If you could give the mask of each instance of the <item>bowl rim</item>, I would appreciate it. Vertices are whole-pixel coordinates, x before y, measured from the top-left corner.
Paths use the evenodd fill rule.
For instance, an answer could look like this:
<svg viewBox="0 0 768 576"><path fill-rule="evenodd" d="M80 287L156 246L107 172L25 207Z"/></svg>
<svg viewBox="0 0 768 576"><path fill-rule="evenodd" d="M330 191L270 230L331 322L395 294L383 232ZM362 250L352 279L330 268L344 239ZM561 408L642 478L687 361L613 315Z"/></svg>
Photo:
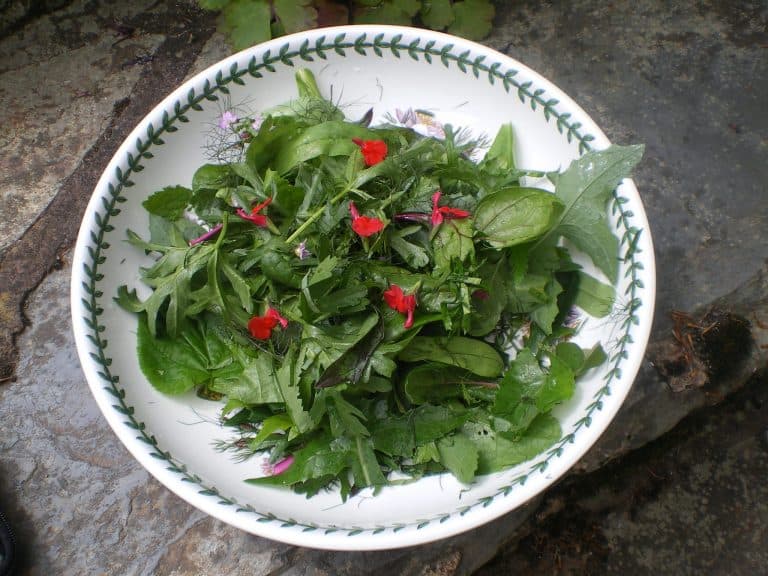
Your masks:
<svg viewBox="0 0 768 576"><path fill-rule="evenodd" d="M74 251L71 284L72 322L78 354L91 392L110 426L135 459L168 489L205 513L253 534L295 545L336 550L371 550L404 547L438 540L473 529L517 508L557 481L591 448L619 410L640 367L650 333L655 301L655 266L650 229L634 181L625 179L612 201L626 227L621 246L626 250L624 258L631 261L629 287L630 307L625 336L629 337L620 349L602 394L598 394L579 425L568 433L541 459L541 454L531 461L529 471L495 495L426 521L375 528L309 526L244 507L196 478L194 472L165 452L135 418L117 378L109 370L110 359L100 336L99 268L105 258L104 233L109 231L109 218L120 212L116 204L149 150L187 114L246 74L254 76L282 64L293 66L292 60L339 48L357 51L386 51L439 60L448 68L454 66L503 85L506 91L542 111L548 122L553 117L561 134L578 141L579 153L611 145L607 137L580 106L550 81L517 60L481 44L439 32L403 26L351 25L314 29L273 39L229 56L183 82L149 112L122 143L100 177L85 212ZM636 201L631 212L622 207L630 196ZM610 390L613 381L625 382L621 389ZM600 427L591 425L594 414L604 424ZM565 450L566 444L573 444L577 431L581 442ZM642 262L634 260L637 254L644 254ZM525 483L535 473L537 482ZM627 354L630 343L636 354Z"/></svg>

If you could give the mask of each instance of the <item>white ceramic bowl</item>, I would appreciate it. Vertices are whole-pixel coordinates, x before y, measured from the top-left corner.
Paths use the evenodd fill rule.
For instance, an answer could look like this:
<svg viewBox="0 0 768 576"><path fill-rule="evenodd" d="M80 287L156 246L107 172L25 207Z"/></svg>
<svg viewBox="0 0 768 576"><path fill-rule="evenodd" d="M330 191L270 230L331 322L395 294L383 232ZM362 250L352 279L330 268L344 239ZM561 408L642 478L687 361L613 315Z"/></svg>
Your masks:
<svg viewBox="0 0 768 576"><path fill-rule="evenodd" d="M449 475L429 477L409 485L385 488L375 498L365 491L342 504L337 494L323 493L309 499L286 490L251 486L242 481L253 476L255 463L234 461L231 454L218 452L213 445L227 434L216 422L221 406L204 400L163 396L152 388L141 373L135 352L136 318L112 302L119 284L138 285L138 267L147 263L140 252L124 242L127 227L146 235L148 219L140 203L152 192L168 185L189 184L195 168L205 161L204 141L224 109L232 107L255 113L295 97L294 73L299 66L312 69L322 90L342 104L349 118L358 118L372 106L377 119L397 109L428 109L441 119L493 136L500 125L511 121L517 134L517 158L522 167L551 170L562 168L587 150L608 147L609 141L590 117L562 91L523 64L481 45L447 35L419 29L381 26L353 26L315 30L279 38L228 57L174 90L135 129L118 150L99 181L87 209L76 245L72 283L72 313L78 353L91 390L109 424L135 458L169 489L203 511L253 534L302 546L349 550L385 549L428 542L474 528L516 508L557 480L589 449L612 420L628 392L642 360L652 321L655 290L653 250L644 210L633 182L625 180L610 203L611 217L621 241L621 266L615 311L606 319L588 319L578 337L582 346L600 340L610 353L610 360L579 383L573 399L555 409L565 435L552 448L531 461L479 479L467 489Z"/></svg>

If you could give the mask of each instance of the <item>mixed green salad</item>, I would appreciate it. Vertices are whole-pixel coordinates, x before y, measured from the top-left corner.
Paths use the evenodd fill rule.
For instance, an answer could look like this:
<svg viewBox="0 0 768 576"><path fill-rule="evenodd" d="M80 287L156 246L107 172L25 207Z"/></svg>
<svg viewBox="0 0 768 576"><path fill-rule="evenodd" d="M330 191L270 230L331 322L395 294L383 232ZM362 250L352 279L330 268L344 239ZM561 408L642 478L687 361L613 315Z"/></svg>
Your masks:
<svg viewBox="0 0 768 576"><path fill-rule="evenodd" d="M357 122L347 120L337 106L322 97L311 72L301 69L296 75L298 94L294 100L254 118L224 111L218 123L221 161L198 167L190 187L172 186L156 191L143 202L149 216L149 239L128 231L128 242L156 258L140 275L152 292L144 300L125 285L118 290L117 302L138 315L138 359L149 382L162 393L176 395L192 392L222 403L222 422L237 432L220 445L241 457L268 456L263 470L254 470L253 484L288 486L309 496L329 487L339 488L343 498L364 488L411 481L424 475L449 471L464 483L535 457L562 437L559 423L549 412L572 395L579 377L606 359L601 345L584 350L570 339L578 328L578 310L597 317L611 313L618 270L618 243L608 219L607 203L612 191L642 157L642 146L614 147L585 154L560 173L533 172L516 166L513 128L505 124L487 144L420 111L399 111L380 127L369 127L370 115ZM589 257L602 278L587 274L572 258L566 245ZM530 182L546 182L551 191L532 186ZM415 122L430 130L413 130Z"/></svg>

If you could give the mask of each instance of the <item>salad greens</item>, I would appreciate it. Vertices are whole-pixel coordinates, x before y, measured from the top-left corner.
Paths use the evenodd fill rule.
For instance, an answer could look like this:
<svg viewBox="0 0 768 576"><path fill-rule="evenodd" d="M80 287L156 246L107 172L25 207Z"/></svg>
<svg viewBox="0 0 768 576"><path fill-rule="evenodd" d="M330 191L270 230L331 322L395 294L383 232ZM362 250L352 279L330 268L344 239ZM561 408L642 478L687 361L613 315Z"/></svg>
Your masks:
<svg viewBox="0 0 768 576"><path fill-rule="evenodd" d="M144 300L126 286L119 288L117 302L138 315L138 357L142 371L157 390L167 394L196 393L223 402L222 421L237 430L236 441L221 443L244 459L255 454L269 455L266 475L254 473L253 484L289 486L308 495L336 485L344 498L356 491L450 470L462 483L532 458L561 438L560 425L549 411L573 394L577 378L606 359L600 345L585 351L572 342L574 306L600 317L611 312L613 286L588 274L572 259L563 239L586 255L610 282L617 280L618 248L605 209L611 192L641 158L642 146L614 147L585 154L559 174L532 173L516 166L512 126L503 125L480 161L473 160L481 143L462 131L432 122L435 136L422 136L408 126L424 112L397 112L400 119L375 128L347 120L336 106L322 97L310 71L297 72L298 98L257 118L239 118L224 112L217 129L230 136L227 162L200 166L189 187L175 186L156 191L143 204L149 215L149 239L128 231L128 242L156 258L141 276L151 292ZM554 186L554 193L530 185L545 178Z"/></svg>

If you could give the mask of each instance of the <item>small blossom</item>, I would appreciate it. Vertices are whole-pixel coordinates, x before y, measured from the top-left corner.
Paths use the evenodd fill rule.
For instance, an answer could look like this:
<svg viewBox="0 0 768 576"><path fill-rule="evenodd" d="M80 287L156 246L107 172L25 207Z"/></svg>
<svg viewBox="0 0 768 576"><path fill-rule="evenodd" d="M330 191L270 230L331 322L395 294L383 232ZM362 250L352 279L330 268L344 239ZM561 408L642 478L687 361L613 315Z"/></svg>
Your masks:
<svg viewBox="0 0 768 576"><path fill-rule="evenodd" d="M234 123L238 121L238 117L234 113L230 111L225 111L219 119L218 123L218 127L223 130L227 130Z"/></svg>
<svg viewBox="0 0 768 576"><path fill-rule="evenodd" d="M263 122L263 117L259 114L257 114L255 118L253 120L251 124L251 129L254 131L258 131L260 128Z"/></svg>
<svg viewBox="0 0 768 576"><path fill-rule="evenodd" d="M442 194L440 190L437 190L432 197L432 209L431 220L433 227L441 224L444 219L461 219L469 217L470 215L469 211L443 206L439 208L438 203Z"/></svg>
<svg viewBox="0 0 768 576"><path fill-rule="evenodd" d="M361 216L358 211L354 203L355 202L349 202L349 207L352 219L352 224L351 224L353 231L362 237L369 237L381 231L385 226L383 221L375 217Z"/></svg>
<svg viewBox="0 0 768 576"><path fill-rule="evenodd" d="M445 139L445 134L443 125L435 119L432 115L422 111L415 111L412 107L404 111L396 108L395 116L398 123L403 126L410 128L415 132L424 136L433 137L439 139Z"/></svg>
<svg viewBox="0 0 768 576"><path fill-rule="evenodd" d="M414 318L414 313L416 306L416 299L414 294L405 295L402 288L397 285L393 284L387 290L383 292L383 297L387 305L398 312L406 315L406 319L403 327L407 329L413 326Z"/></svg>
<svg viewBox="0 0 768 576"><path fill-rule="evenodd" d="M275 476L281 474L287 470L293 463L295 461L295 457L292 454L273 464L265 462L262 467L262 471L269 476Z"/></svg>
<svg viewBox="0 0 768 576"><path fill-rule="evenodd" d="M287 328L288 320L281 315L276 309L269 307L265 315L252 317L248 323L248 329L253 338L260 340L266 340L270 338L273 330L279 323L282 328Z"/></svg>
<svg viewBox="0 0 768 576"><path fill-rule="evenodd" d="M366 166L372 166L379 163L385 159L388 151L386 142L382 140L364 140L357 138L353 138L352 141L360 147Z"/></svg>
<svg viewBox="0 0 768 576"><path fill-rule="evenodd" d="M251 210L250 215L241 208L238 208L236 212L238 216L255 224L260 227L267 227L267 219L266 215L260 214L260 211L268 206L271 202L273 198L269 197L266 200L256 205Z"/></svg>
<svg viewBox="0 0 768 576"><path fill-rule="evenodd" d="M295 249L294 254L301 260L305 259L311 255L310 251L307 249L305 241L301 241Z"/></svg>

